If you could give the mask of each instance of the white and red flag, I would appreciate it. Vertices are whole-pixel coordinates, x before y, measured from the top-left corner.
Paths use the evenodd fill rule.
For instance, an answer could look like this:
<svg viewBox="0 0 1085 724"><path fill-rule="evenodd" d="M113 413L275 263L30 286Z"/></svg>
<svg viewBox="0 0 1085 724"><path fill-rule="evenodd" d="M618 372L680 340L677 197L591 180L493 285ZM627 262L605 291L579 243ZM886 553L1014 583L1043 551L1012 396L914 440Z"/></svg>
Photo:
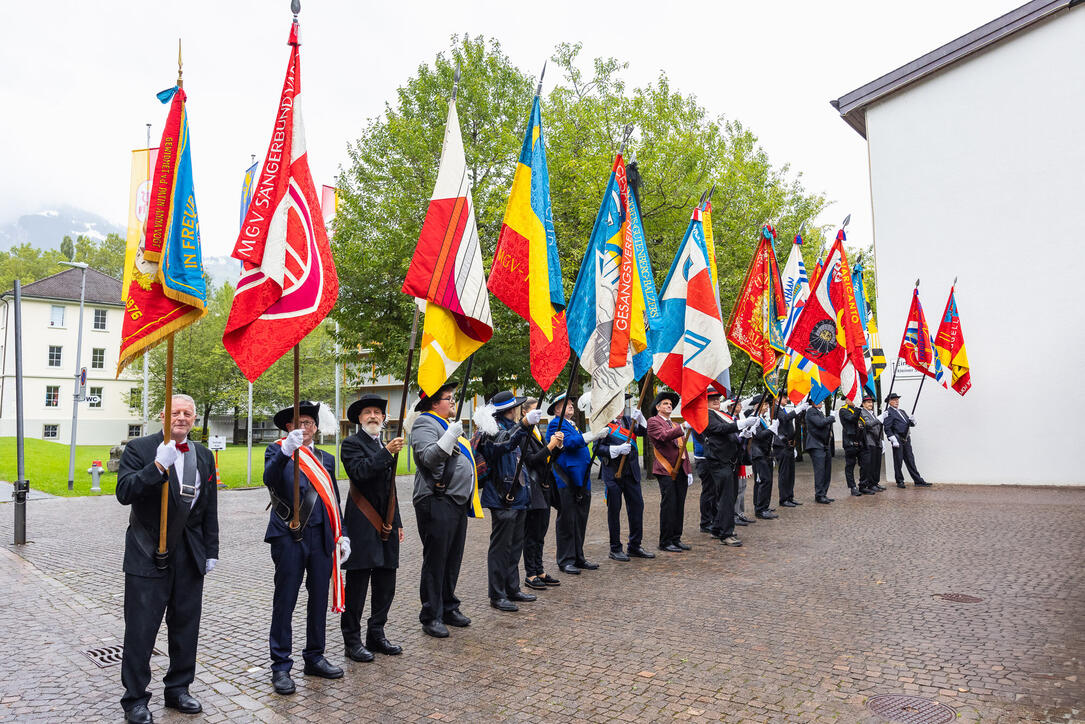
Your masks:
<svg viewBox="0 0 1085 724"><path fill-rule="evenodd" d="M301 90L298 24L294 20L288 41L291 53L270 144L232 256L244 263L223 337L223 344L249 382L254 381L270 366L314 329L328 315L338 296L338 279L316 189L308 165L301 109Z"/></svg>

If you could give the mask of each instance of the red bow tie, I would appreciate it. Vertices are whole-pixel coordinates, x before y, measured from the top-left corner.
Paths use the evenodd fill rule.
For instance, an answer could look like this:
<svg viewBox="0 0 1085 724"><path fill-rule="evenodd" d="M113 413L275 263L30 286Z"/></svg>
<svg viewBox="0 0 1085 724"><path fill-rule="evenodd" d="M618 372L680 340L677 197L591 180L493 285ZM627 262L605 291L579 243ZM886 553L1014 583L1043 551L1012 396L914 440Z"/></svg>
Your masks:
<svg viewBox="0 0 1085 724"><path fill-rule="evenodd" d="M176 445L178 451L183 453L187 453L189 449L189 446L187 442L183 442Z"/></svg>

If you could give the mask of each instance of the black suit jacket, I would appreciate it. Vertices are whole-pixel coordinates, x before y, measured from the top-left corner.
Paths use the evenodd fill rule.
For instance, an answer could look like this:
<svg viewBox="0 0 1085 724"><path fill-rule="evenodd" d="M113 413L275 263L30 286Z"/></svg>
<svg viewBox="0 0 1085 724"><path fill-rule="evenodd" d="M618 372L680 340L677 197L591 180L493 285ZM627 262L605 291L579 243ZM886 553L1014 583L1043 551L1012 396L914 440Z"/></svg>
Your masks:
<svg viewBox="0 0 1085 724"><path fill-rule="evenodd" d="M841 422L842 432L842 442L845 449L856 449L862 446L863 435L860 429L861 425L861 417L859 409L848 404L846 404L839 409L839 418Z"/></svg>
<svg viewBox="0 0 1085 724"><path fill-rule="evenodd" d="M702 434L705 458L711 463L735 466L739 463L741 448L737 423L733 421L729 422L724 419L714 411L708 411L708 423Z"/></svg>
<svg viewBox="0 0 1085 724"><path fill-rule="evenodd" d="M887 414L884 424L884 433L887 438L895 435L901 440L909 439L910 427L915 425L908 416L901 409L890 406L886 410Z"/></svg>
<svg viewBox="0 0 1085 724"><path fill-rule="evenodd" d="M350 487L368 500L383 521L389 501L389 486L394 474L394 456L380 443L362 431L345 439L341 446L341 460L350 480ZM380 535L349 496L345 503L344 529L351 542L351 555L341 568L348 570L378 568L398 568L399 558L399 531L402 527L397 496L391 534L386 541L380 541Z"/></svg>
<svg viewBox="0 0 1085 724"><path fill-rule="evenodd" d="M159 533L161 484L166 477L154 463L156 451L163 438L162 431L135 439L127 444L120 460L115 494L121 504L131 506L130 520L126 535L123 567L124 573L145 577L164 577L166 573L155 568L154 554L157 549ZM170 492L167 513L167 548L172 551L179 545L185 545L200 575L204 576L206 560L219 558L219 527L217 515L217 479L214 457L208 449L193 441L188 444L194 447L200 484L199 495L189 513L183 529L178 531L181 500L176 470L171 466L168 476Z"/></svg>
<svg viewBox="0 0 1085 724"><path fill-rule="evenodd" d="M832 422L830 416L826 416L818 404L807 409L805 413L806 436L805 449L829 449L831 436Z"/></svg>
<svg viewBox="0 0 1085 724"><path fill-rule="evenodd" d="M284 455L280 444L273 443L266 448L265 457L264 484L273 490L276 496L281 500L292 506L293 500L294 465L292 457ZM330 554L334 545L333 532L323 503L317 496L312 507L312 512L306 523L304 511L302 513L302 524L308 526L323 525L324 531L325 552ZM265 542L271 542L275 537L291 535L288 523L283 521L272 509L265 535ZM335 492L337 508L341 510L338 486L335 473L335 457L329 453L316 447L315 453L332 480L333 488ZM304 502L309 491L313 489L305 473L301 471L300 491L301 501Z"/></svg>

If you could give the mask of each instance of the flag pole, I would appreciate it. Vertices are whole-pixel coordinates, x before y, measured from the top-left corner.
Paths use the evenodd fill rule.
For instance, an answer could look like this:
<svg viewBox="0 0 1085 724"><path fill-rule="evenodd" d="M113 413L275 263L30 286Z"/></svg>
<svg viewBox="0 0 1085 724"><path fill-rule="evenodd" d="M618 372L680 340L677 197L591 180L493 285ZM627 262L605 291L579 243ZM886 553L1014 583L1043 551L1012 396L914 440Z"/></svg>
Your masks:
<svg viewBox="0 0 1085 724"><path fill-rule="evenodd" d="M293 454L293 517L289 526L291 534L295 541L300 542L302 537L302 531L300 521L300 453L296 449ZM300 342L293 347L293 423L292 430L299 430L300 418Z"/></svg>
<svg viewBox="0 0 1085 724"><path fill-rule="evenodd" d="M920 395L927 375L923 374L921 378L921 382L919 387L917 391L917 395L914 401L910 416L914 414L918 401Z"/></svg>
<svg viewBox="0 0 1085 724"><path fill-rule="evenodd" d="M643 399L648 389L653 374L653 370L647 370L645 374L637 400L638 409L642 408L643 404ZM628 453L623 455L619 465L617 476L619 479L623 473L626 462L632 453Z"/></svg>
<svg viewBox="0 0 1085 724"><path fill-rule="evenodd" d="M895 359L894 370L889 391L886 396L887 399L892 393L899 365L899 351L898 353L898 358ZM918 277L915 283L915 289L917 289L920 283L920 279ZM907 321L906 326L905 335L907 332ZM902 339L903 342L903 336Z"/></svg>
<svg viewBox="0 0 1085 724"><path fill-rule="evenodd" d="M406 367L401 395L398 427L396 437L402 437L404 433L404 427L409 389L409 383L412 371L414 350L416 343L420 311L417 302L412 302L414 310ZM387 540L391 532L396 503L395 494L395 480L398 469L399 452L393 456L392 473L389 480L388 505L379 534L382 541Z"/></svg>
<svg viewBox="0 0 1085 724"><path fill-rule="evenodd" d="M453 420L459 420L462 413L470 378L470 374L473 362L474 353L472 353L466 361L464 372L463 382L460 388L458 400Z"/></svg>

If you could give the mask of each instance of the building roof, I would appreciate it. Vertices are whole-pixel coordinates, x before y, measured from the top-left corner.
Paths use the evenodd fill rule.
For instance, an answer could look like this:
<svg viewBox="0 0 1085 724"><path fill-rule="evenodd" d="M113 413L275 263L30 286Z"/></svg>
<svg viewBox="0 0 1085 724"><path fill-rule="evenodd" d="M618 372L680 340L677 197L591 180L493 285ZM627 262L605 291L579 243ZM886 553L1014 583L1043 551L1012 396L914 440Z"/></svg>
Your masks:
<svg viewBox="0 0 1085 724"><path fill-rule="evenodd" d="M54 300L63 300L79 302L82 271L77 268L68 268L63 271L21 287L21 296L25 298L36 298ZM121 305L122 282L94 268L88 267L86 273L85 303ZM14 293L12 289L5 292L2 296L9 297Z"/></svg>
<svg viewBox="0 0 1085 724"><path fill-rule="evenodd" d="M1058 13L1067 11L1085 0L1033 0L996 19L830 102L844 120L866 139L866 122L865 111L868 106L1006 39L1021 31Z"/></svg>

